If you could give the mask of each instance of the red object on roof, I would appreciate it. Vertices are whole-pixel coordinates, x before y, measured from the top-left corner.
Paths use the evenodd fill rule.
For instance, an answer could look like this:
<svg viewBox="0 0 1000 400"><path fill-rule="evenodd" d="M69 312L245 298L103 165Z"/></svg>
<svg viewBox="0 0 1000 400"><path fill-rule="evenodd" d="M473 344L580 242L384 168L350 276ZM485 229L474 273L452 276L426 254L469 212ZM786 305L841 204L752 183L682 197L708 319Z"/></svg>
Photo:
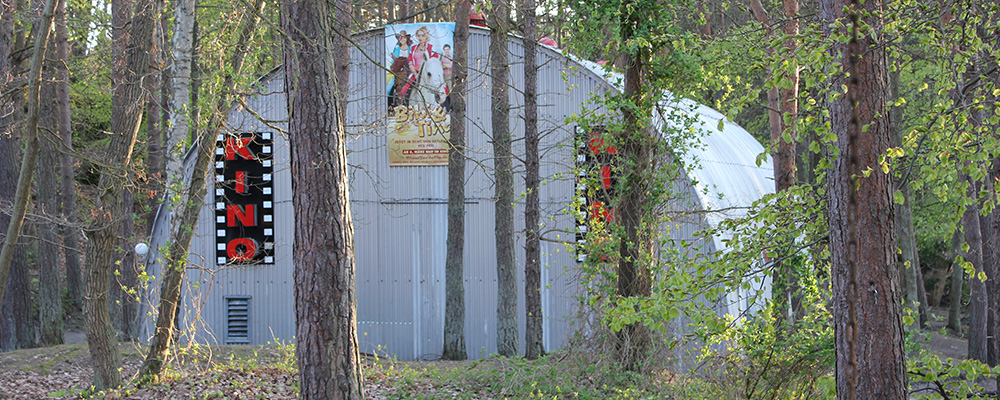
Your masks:
<svg viewBox="0 0 1000 400"><path fill-rule="evenodd" d="M538 43L553 47L557 47L557 44L555 40L549 37L542 37L542 38L538 40Z"/></svg>
<svg viewBox="0 0 1000 400"><path fill-rule="evenodd" d="M474 5L470 5L470 24L475 26L486 27L485 13L477 12Z"/></svg>

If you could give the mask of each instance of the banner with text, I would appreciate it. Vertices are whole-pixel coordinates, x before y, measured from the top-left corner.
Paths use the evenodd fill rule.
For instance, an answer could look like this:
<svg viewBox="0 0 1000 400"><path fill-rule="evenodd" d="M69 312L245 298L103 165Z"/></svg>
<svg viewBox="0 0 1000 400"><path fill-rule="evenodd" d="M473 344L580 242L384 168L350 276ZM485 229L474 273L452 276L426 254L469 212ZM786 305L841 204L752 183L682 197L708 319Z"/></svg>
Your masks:
<svg viewBox="0 0 1000 400"><path fill-rule="evenodd" d="M389 131L387 144L390 166L431 166L448 165L450 118L450 100L454 23L389 24L385 29L387 78L388 118Z"/></svg>

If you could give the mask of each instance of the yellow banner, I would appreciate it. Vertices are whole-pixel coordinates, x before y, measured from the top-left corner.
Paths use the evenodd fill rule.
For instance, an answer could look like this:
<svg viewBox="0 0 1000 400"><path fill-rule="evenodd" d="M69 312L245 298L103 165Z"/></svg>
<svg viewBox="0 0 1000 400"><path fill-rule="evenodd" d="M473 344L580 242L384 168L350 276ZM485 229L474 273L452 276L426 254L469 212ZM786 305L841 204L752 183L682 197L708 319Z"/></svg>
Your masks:
<svg viewBox="0 0 1000 400"><path fill-rule="evenodd" d="M421 105L395 106L390 117L390 131L388 140L389 158L390 166L428 166L447 165L449 146L448 141L450 129L450 115L442 106L425 107Z"/></svg>

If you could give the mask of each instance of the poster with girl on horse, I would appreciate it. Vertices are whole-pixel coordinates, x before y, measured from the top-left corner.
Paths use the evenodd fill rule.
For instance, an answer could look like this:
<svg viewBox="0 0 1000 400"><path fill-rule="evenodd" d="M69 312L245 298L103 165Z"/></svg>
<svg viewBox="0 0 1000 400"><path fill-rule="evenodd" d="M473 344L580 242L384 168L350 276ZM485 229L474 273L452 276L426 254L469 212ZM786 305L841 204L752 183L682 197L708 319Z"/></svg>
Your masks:
<svg viewBox="0 0 1000 400"><path fill-rule="evenodd" d="M452 66L452 55L454 23L419 23L390 25L385 27L387 80L389 131L388 143L390 166L419 166L448 165L448 134L450 127L450 102L449 97Z"/></svg>

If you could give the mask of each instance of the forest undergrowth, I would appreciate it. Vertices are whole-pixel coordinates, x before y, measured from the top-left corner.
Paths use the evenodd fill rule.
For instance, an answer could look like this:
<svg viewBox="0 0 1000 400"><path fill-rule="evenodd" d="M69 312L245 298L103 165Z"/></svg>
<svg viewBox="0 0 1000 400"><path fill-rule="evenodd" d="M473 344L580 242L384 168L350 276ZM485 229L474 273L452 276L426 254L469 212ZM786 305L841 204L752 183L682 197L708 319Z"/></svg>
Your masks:
<svg viewBox="0 0 1000 400"><path fill-rule="evenodd" d="M759 398L772 395L761 375L748 373L748 365L734 365L731 359L706 360L697 365L699 372L676 373L676 368L652 368L641 374L624 371L607 358L593 353L563 350L532 361L521 358L489 357L476 361L402 361L374 354L365 355L364 372L366 398L373 399L652 399ZM89 387L91 376L89 354L84 343L0 353L0 399L294 399L298 397L298 378L293 345L280 343L261 346L190 346L176 354L166 379L161 382L140 387L129 384L115 391L94 393ZM925 330L919 335L911 336L911 349L923 348L924 356L914 351L910 358L911 398L946 398L941 394L988 397L997 392L989 372L977 371L974 365L961 361L966 341L954 334L937 330ZM835 398L831 366L813 371L808 390L783 393L778 398ZM123 376L133 376L138 369L144 349L134 344L124 343L118 348L124 361ZM914 375L923 372L936 373L935 379Z"/></svg>

